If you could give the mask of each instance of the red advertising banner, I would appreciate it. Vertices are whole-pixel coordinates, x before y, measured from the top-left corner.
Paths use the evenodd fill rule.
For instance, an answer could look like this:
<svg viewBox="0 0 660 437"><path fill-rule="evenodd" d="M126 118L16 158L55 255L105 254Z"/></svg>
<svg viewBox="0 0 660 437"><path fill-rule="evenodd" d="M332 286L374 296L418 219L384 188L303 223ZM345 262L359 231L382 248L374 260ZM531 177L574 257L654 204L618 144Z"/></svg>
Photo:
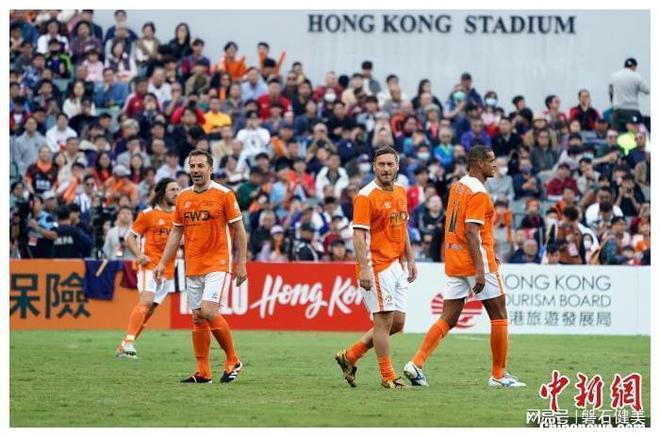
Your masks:
<svg viewBox="0 0 660 437"><path fill-rule="evenodd" d="M361 331L369 329L372 325L370 316L362 302L362 297L357 285L355 274L355 265L351 263L302 263L247 263L248 281L239 288L234 285L230 288L227 304L222 310L232 329L340 331ZM190 308L185 293L174 293L171 307L171 328L191 328Z"/></svg>

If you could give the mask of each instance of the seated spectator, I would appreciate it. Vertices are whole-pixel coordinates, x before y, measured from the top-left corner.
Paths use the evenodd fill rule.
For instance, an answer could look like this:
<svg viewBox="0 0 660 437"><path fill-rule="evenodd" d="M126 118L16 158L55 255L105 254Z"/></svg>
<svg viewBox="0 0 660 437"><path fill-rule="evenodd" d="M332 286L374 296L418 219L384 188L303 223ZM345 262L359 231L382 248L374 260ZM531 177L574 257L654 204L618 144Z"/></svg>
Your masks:
<svg viewBox="0 0 660 437"><path fill-rule="evenodd" d="M111 50L105 62L105 67L110 68L115 72L117 81L124 83L129 83L137 74L137 67L134 58L129 55L126 51L124 42L119 40L112 42Z"/></svg>
<svg viewBox="0 0 660 437"><path fill-rule="evenodd" d="M132 208L136 207L139 201L139 192L137 186L127 178L131 175L129 169L122 165L117 165L113 167L113 176L107 179L103 185L107 193L105 204L108 206L118 201L122 195L126 195L129 197Z"/></svg>
<svg viewBox="0 0 660 437"><path fill-rule="evenodd" d="M246 127L238 131L236 138L243 146L242 159L247 160L255 156L259 153L267 152L267 146L270 142L270 135L268 131L261 127L261 120L256 111L251 111L246 114L247 122Z"/></svg>
<svg viewBox="0 0 660 437"><path fill-rule="evenodd" d="M545 256L542 264L547 265L559 265L560 255L559 247L555 243L551 243L546 246L545 252Z"/></svg>
<svg viewBox="0 0 660 437"><path fill-rule="evenodd" d="M348 186L349 182L348 174L344 168L340 167L341 161L339 155L335 153L329 155L327 161L327 165L321 168L316 177L315 189L317 198L323 198L323 189L327 186L332 186L334 191L334 195L336 198L340 197L342 190Z"/></svg>
<svg viewBox="0 0 660 437"><path fill-rule="evenodd" d="M528 239L524 241L522 249L518 249L513 255L509 261L510 263L515 264L528 264L526 263L541 264L541 258L538 252L538 243L533 239Z"/></svg>
<svg viewBox="0 0 660 437"><path fill-rule="evenodd" d="M497 157L496 163L498 170L495 174L495 176L486 180L486 187L488 192L494 200L501 198L508 199L509 202L513 201L515 194L513 184L513 178L508 175L508 166L507 159L503 157Z"/></svg>
<svg viewBox="0 0 660 437"><path fill-rule="evenodd" d="M202 39L196 38L192 43L192 54L184 57L181 62L180 67L181 74L185 82L192 74L196 66L201 65L204 69L204 75L208 77L211 72L210 65L210 61L207 57L203 55L203 51L205 43Z"/></svg>
<svg viewBox="0 0 660 437"><path fill-rule="evenodd" d="M285 250L284 243L284 231L282 226L276 225L270 229L270 237L268 240L264 241L259 252L256 257L256 261L269 262L285 262L289 260Z"/></svg>
<svg viewBox="0 0 660 437"><path fill-rule="evenodd" d="M85 59L82 64L86 69L86 73L85 80L89 82L98 83L103 82L103 73L104 67L103 62L100 61L98 51L94 49L89 49L85 54Z"/></svg>
<svg viewBox="0 0 660 437"><path fill-rule="evenodd" d="M547 198L550 200L560 200L566 187L571 188L574 194L578 192L577 184L571 175L570 166L565 162L559 164L557 171L554 177L548 181L546 191Z"/></svg>
<svg viewBox="0 0 660 437"><path fill-rule="evenodd" d="M478 139L482 145L491 146L491 140L487 133L485 132L483 122L480 118L470 120L470 130L462 135L461 139L461 143L464 147L467 153L475 143Z"/></svg>
<svg viewBox="0 0 660 437"><path fill-rule="evenodd" d="M300 228L300 237L295 246L294 251L294 256L296 261L310 261L317 262L322 258L322 253L318 251L318 245L316 240L314 227L310 224L303 224Z"/></svg>
<svg viewBox="0 0 660 437"><path fill-rule="evenodd" d="M534 173L538 175L543 180L549 179L552 175L552 170L558 159L558 155L557 151L550 147L550 134L549 130L545 129L539 131L536 139L536 143L531 151L531 161Z"/></svg>
<svg viewBox="0 0 660 437"><path fill-rule="evenodd" d="M522 140L518 134L512 131L513 127L511 120L507 117L502 117L498 123L499 133L492 139L492 147L494 152L497 157L503 156L507 157L522 144Z"/></svg>
<svg viewBox="0 0 660 437"><path fill-rule="evenodd" d="M608 202L611 206L613 201L612 191L609 186L605 185L600 187L596 195L596 201L587 208L584 215L586 225L591 227L598 218L602 202ZM612 205L612 211L613 215L623 217L623 213L621 209L618 205Z"/></svg>
<svg viewBox="0 0 660 437"><path fill-rule="evenodd" d="M616 202L625 217L630 217L637 216L640 210L641 204L645 202L645 197L638 184L636 183L632 174L627 173L623 176Z"/></svg>
<svg viewBox="0 0 660 437"><path fill-rule="evenodd" d="M651 228L649 220L644 220L639 223L638 229L638 233L633 236L631 241L631 245L633 246L635 253L639 254L650 248L650 236Z"/></svg>
<svg viewBox="0 0 660 437"><path fill-rule="evenodd" d="M356 260L347 250L345 242L341 239L335 239L330 244L329 253L326 254L323 259L330 262L348 262Z"/></svg>
<svg viewBox="0 0 660 437"><path fill-rule="evenodd" d="M103 71L103 83L96 93L96 106L100 108L123 107L124 104L128 95L128 86L124 82L115 82L115 73L112 68L106 67Z"/></svg>
<svg viewBox="0 0 660 437"><path fill-rule="evenodd" d="M545 225L544 221L540 214L540 207L538 199L529 199L526 204L526 214L521 221L520 228L525 229L539 229L543 232Z"/></svg>
<svg viewBox="0 0 660 437"><path fill-rule="evenodd" d="M537 199L541 198L543 194L541 181L537 176L532 174L532 170L533 168L531 162L527 157L520 160L519 168L520 172L513 179L513 183L515 195L515 200L532 197Z"/></svg>

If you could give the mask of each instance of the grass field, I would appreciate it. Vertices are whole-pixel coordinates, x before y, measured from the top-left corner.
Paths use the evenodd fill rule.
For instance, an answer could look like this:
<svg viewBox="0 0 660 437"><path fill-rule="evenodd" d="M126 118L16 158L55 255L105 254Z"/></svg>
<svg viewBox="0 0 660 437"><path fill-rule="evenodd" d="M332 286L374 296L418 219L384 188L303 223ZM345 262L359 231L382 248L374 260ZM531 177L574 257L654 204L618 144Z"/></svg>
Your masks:
<svg viewBox="0 0 660 437"><path fill-rule="evenodd" d="M334 360L334 353L354 341L358 334L238 331L234 333L235 343L246 369L235 383L203 385L179 384L178 380L194 371L190 333L186 331L146 331L138 343L139 360L120 360L113 357L114 349L122 334L118 331L15 331L11 333L10 360L10 426L422 426L524 426L526 408L547 408L547 402L538 398L539 385L548 382L552 370L556 368L571 377L571 384L560 398L560 406L565 409L573 406L575 372L580 371L590 376L599 372L605 380L604 401L609 404L609 384L615 371L625 375L636 370L643 375L643 399L645 410L649 412L650 338L645 337L553 336L511 336L509 369L529 385L526 389L508 390L489 389L486 384L490 369L490 353L488 335L450 335L424 367L432 387L396 391L380 389L377 364L372 350L358 365L358 387L353 389L345 383ZM393 337L393 362L398 373L417 347L423 335L406 334ZM212 357L216 381L221 373L222 352L215 343Z"/></svg>

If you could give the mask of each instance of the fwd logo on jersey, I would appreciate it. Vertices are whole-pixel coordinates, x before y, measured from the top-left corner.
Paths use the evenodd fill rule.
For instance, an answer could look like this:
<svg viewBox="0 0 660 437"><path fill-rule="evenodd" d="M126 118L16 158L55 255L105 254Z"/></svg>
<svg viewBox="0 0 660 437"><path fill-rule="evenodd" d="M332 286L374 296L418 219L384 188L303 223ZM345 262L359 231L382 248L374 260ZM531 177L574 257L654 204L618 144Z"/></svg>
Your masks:
<svg viewBox="0 0 660 437"><path fill-rule="evenodd" d="M368 329L371 325L370 317L362 302L362 296L357 286L354 263L291 263L287 264L271 263L247 263L248 278L247 285L230 287L226 305L220 310L226 317L233 329L269 329L273 330L358 331ZM186 299L173 304L172 328L185 328L191 326L189 306ZM186 296L176 293L175 300Z"/></svg>
<svg viewBox="0 0 660 437"><path fill-rule="evenodd" d="M474 300L472 295L470 295L457 322L456 328L461 329L469 328L475 325L473 319L478 317L481 315L483 307L480 301ZM443 304L444 300L442 294L438 293L431 301L431 310L432 314L439 316L442 314Z"/></svg>
<svg viewBox="0 0 660 437"><path fill-rule="evenodd" d="M206 210L200 210L198 211L190 211L184 212L184 221L187 222L193 222L191 223L206 221L210 220L210 212Z"/></svg>

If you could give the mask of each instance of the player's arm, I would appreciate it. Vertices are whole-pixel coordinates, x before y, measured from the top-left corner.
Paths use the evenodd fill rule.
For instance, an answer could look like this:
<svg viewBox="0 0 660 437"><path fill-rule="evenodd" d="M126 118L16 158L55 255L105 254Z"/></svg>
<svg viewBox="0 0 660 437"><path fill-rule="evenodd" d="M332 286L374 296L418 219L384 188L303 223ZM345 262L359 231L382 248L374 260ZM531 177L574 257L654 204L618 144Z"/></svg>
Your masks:
<svg viewBox="0 0 660 437"><path fill-rule="evenodd" d="M179 247L181 238L183 234L183 225L174 225L171 230L162 256L158 264L154 270L154 279L159 282L167 264L175 255Z"/></svg>
<svg viewBox="0 0 660 437"><path fill-rule="evenodd" d="M248 241L246 232L242 220L236 220L230 224L232 232L236 239L237 253L236 280L236 285L239 286L247 279L246 263L247 259L247 245Z"/></svg>
<svg viewBox="0 0 660 437"><path fill-rule="evenodd" d="M476 282L473 290L475 294L482 291L485 285L485 274L483 260L479 246L479 240L480 224L472 222L465 222L465 235L468 246L468 251L476 270Z"/></svg>
<svg viewBox="0 0 660 437"><path fill-rule="evenodd" d="M126 241L126 245L129 250L134 256L139 265L144 265L149 263L150 259L140 251L139 246L137 240L138 235L131 230L127 234Z"/></svg>
<svg viewBox="0 0 660 437"><path fill-rule="evenodd" d="M372 280L370 272L370 268L367 256L367 251L366 234L369 230L358 228L354 228L353 241L356 259L359 266L360 273L359 278L359 283L362 288L369 290L372 288Z"/></svg>
<svg viewBox="0 0 660 437"><path fill-rule="evenodd" d="M409 283L413 282L417 276L417 272L416 263L414 258L414 254L411 247L408 229L406 228L406 232L405 253L405 257L407 261L408 278L407 279Z"/></svg>

